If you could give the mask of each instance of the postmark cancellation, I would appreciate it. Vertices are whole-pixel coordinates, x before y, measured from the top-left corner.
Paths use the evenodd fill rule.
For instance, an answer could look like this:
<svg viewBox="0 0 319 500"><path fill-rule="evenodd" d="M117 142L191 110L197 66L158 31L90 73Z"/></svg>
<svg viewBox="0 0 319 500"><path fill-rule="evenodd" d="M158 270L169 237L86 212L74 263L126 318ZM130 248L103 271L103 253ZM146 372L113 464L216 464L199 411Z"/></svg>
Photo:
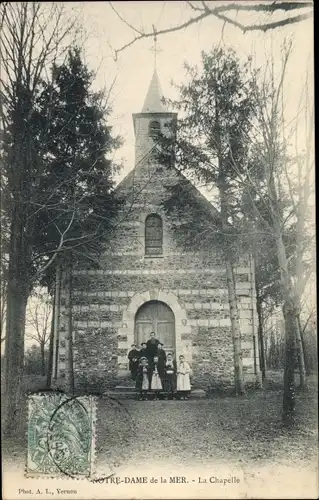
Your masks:
<svg viewBox="0 0 319 500"><path fill-rule="evenodd" d="M27 458L25 476L30 477L54 477L87 478L91 476L93 472L95 453L95 428L96 402L94 397L90 396L76 397L57 392L42 392L28 395Z"/></svg>

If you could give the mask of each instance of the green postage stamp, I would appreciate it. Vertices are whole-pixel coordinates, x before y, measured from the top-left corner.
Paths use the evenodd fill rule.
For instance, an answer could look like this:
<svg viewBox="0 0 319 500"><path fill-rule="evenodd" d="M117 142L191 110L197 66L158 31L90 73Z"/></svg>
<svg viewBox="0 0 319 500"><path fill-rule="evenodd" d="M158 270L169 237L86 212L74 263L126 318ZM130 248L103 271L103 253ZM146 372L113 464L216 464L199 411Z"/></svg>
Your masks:
<svg viewBox="0 0 319 500"><path fill-rule="evenodd" d="M95 398L90 396L76 397L71 397L59 392L36 393L28 396L28 436L26 476L49 476L54 477L68 476L73 478L90 477L92 473L92 468L94 463L95 411Z"/></svg>

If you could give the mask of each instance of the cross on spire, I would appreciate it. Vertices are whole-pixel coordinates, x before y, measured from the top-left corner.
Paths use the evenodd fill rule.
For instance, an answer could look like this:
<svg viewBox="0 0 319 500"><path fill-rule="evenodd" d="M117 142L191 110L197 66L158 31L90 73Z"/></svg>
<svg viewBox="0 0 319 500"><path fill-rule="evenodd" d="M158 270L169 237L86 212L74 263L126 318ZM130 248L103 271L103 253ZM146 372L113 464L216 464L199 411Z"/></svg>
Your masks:
<svg viewBox="0 0 319 500"><path fill-rule="evenodd" d="M154 39L153 37L154 43L154 44L149 50L153 52L154 52L154 68L156 71L157 61L157 53L162 52L162 49L158 48L157 45L157 36L156 29L153 24Z"/></svg>

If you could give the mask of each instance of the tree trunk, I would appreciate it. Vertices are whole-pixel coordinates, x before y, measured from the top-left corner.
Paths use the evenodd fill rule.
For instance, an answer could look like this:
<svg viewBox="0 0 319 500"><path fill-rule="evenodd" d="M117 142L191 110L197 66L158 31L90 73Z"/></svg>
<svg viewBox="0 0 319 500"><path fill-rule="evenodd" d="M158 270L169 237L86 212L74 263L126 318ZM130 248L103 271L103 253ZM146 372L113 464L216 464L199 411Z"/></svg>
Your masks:
<svg viewBox="0 0 319 500"><path fill-rule="evenodd" d="M226 274L231 325L233 345L234 355L234 367L235 389L236 395L241 394L245 394L245 388L242 363L241 336L238 312L238 308L236 292L232 253L232 246L233 242L226 235L233 236L229 234L230 229L228 222L227 203L225 193L225 184L222 173L220 175L218 184L221 208L221 213L222 231L225 237L224 247L226 267ZM221 169L222 162L219 159L219 168Z"/></svg>
<svg viewBox="0 0 319 500"><path fill-rule="evenodd" d="M310 170L308 169L307 179L305 179L304 190L304 198L302 194L303 189L302 185L299 185L299 196L300 202L297 209L296 240L296 256L295 260L296 264L296 295L299 308L297 321L296 338L298 352L299 362L300 388L302 390L306 388L306 375L307 375L303 340L302 337L302 329L300 320L301 300L307 281L305 278L304 256L305 248L304 242L305 226L305 218L307 211L307 204L309 200L309 174Z"/></svg>
<svg viewBox="0 0 319 500"><path fill-rule="evenodd" d="M74 382L73 359L73 332L72 309L72 261L70 258L70 263L68 267L67 273L66 286L67 289L66 294L66 312L67 316L66 335L66 388L68 392L72 394L74 391Z"/></svg>
<svg viewBox="0 0 319 500"><path fill-rule="evenodd" d="M306 367L305 362L304 347L302 339L302 335L301 328L302 330L300 319L300 309L301 311L299 296L298 294L296 301L298 305L298 309L296 325L296 345L298 353L298 365L299 369L300 383L299 387L301 390L305 390L307 385L306 376Z"/></svg>
<svg viewBox="0 0 319 500"><path fill-rule="evenodd" d="M28 274L26 260L26 245L23 227L23 220L16 211L12 216L9 256L7 293L6 341L5 346L5 370L4 393L4 431L7 435L11 435L14 431L16 426L16 416L19 415L19 409L22 393L22 382L24 363L24 344L26 313L26 309L29 292L28 279Z"/></svg>
<svg viewBox="0 0 319 500"><path fill-rule="evenodd" d="M41 375L44 376L46 375L45 358L45 346L43 342L42 341L40 345L41 355Z"/></svg>
<svg viewBox="0 0 319 500"><path fill-rule="evenodd" d="M285 349L284 382L283 409L283 420L284 424L289 426L295 423L295 379L294 375L295 365L295 341L297 337L298 319L298 310L296 306L291 280L289 275L287 258L282 236L280 220L275 220L277 254L280 270L281 282L281 286L283 297L283 311L285 323Z"/></svg>
<svg viewBox="0 0 319 500"><path fill-rule="evenodd" d="M238 314L237 300L235 288L234 274L233 267L230 262L226 259L226 270L230 315L232 334L234 354L234 365L235 387L235 391L237 395L245 393L245 388L243 376L242 360L241 343L241 337Z"/></svg>
<svg viewBox="0 0 319 500"><path fill-rule="evenodd" d="M55 314L55 310L56 294L55 289L53 294L52 309L52 316L51 320L50 337L49 344L48 363L46 385L47 389L51 388L52 382L53 362L54 340L54 334Z"/></svg>
<svg viewBox="0 0 319 500"><path fill-rule="evenodd" d="M218 175L217 184L219 195L221 219L221 226L224 243L224 249L226 268L226 274L230 315L234 355L234 378L236 395L245 393L245 388L242 363L241 336L239 319L238 314L238 308L235 284L234 267L233 237L232 228L228 221L230 209L229 202L227 196L227 187L229 187L229 179L228 182L225 172L225 166L223 160L223 142L221 138L220 127L220 106L218 96L218 92L215 95L215 115L216 137L218 160Z"/></svg>
<svg viewBox="0 0 319 500"><path fill-rule="evenodd" d="M21 403L22 389L22 381L24 366L24 340L27 300L26 296L21 293L10 292L11 286L8 286L8 304L6 338L5 369L5 389L4 406L5 410L4 427L4 432L9 436L13 433L16 427L17 417L19 414L19 408Z"/></svg>
<svg viewBox="0 0 319 500"><path fill-rule="evenodd" d="M30 273L32 268L30 236L32 232L27 224L31 193L31 167L34 161L28 115L32 107L30 98L25 91L25 86L20 78L16 81L15 96L10 113L12 118L10 140L11 144L8 152L7 167L8 191L11 195L11 209L10 240L8 252L9 256L7 292L6 340L5 349L5 379L4 402L5 410L4 431L8 436L15 431L17 421L16 417L20 415L19 409L22 395L22 381L24 366L24 343L26 312L27 301L31 290L31 278Z"/></svg>
<svg viewBox="0 0 319 500"><path fill-rule="evenodd" d="M256 292L256 288L255 265L255 259L251 254L250 259L250 265L251 291L250 289L251 297L251 310L252 318L253 342L254 368L255 382L257 388L262 388L263 378L259 376L261 371L260 368L260 354L258 357L259 363L257 368L257 355L258 337L256 338L256 332L255 309L255 305L257 293ZM258 328L257 333L258 335ZM258 352L259 354L259 347Z"/></svg>
<svg viewBox="0 0 319 500"><path fill-rule="evenodd" d="M283 421L285 425L289 426L295 423L295 379L294 375L295 367L295 333L297 325L297 319L294 313L294 307L288 299L284 304L283 310L285 321L285 344L284 385L283 408Z"/></svg>
<svg viewBox="0 0 319 500"><path fill-rule="evenodd" d="M58 376L58 369L59 349L59 345L60 341L59 337L60 319L61 290L61 264L57 263L56 271L55 294L54 322L54 344L53 367L53 377L55 381Z"/></svg>
<svg viewBox="0 0 319 500"><path fill-rule="evenodd" d="M264 340L263 325L262 306L262 302L261 298L259 294L259 288L257 282L256 284L256 304L258 319L258 331L259 353L260 367L262 374L262 380L264 381L266 378L266 366L265 351Z"/></svg>
<svg viewBox="0 0 319 500"><path fill-rule="evenodd" d="M302 327L300 317L300 313L298 316L298 325L300 333L300 336L303 353L305 369L306 376L309 376L311 372L309 365L308 357L305 343L304 338L304 330Z"/></svg>
<svg viewBox="0 0 319 500"><path fill-rule="evenodd" d="M299 374L300 376L300 384L299 386L301 390L305 390L306 388L306 371L305 364L304 351L303 347L302 340L300 325L300 318L299 314L297 314L296 319L296 339L298 355Z"/></svg>

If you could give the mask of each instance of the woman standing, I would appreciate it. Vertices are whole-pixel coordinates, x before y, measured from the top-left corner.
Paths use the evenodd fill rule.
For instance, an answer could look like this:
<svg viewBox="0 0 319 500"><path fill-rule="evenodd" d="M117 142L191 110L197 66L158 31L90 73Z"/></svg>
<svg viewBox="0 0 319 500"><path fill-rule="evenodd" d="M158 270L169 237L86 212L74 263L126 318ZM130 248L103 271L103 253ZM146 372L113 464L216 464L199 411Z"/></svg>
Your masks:
<svg viewBox="0 0 319 500"><path fill-rule="evenodd" d="M189 365L185 360L184 356L180 354L179 358L179 362L177 370L177 395L179 399L184 400L188 399L190 391L191 391L190 380L191 369Z"/></svg>

